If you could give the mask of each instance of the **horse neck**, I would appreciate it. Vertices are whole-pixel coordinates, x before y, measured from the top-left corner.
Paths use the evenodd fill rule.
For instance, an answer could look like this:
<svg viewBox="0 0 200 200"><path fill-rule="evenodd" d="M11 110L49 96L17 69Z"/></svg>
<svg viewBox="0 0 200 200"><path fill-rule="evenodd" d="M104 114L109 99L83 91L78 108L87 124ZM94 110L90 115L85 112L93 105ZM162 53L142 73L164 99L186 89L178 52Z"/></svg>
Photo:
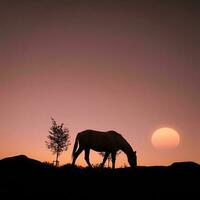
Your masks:
<svg viewBox="0 0 200 200"><path fill-rule="evenodd" d="M121 145L121 148L120 149L129 157L132 155L133 151L133 150L130 144L124 139L123 140L123 141Z"/></svg>

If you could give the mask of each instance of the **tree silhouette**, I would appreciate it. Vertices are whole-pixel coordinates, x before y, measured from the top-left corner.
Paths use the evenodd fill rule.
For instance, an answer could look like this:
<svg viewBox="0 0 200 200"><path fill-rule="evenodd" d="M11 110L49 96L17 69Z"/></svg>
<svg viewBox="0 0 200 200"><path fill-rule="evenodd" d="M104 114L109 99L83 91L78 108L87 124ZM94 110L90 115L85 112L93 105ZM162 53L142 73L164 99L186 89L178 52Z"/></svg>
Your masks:
<svg viewBox="0 0 200 200"><path fill-rule="evenodd" d="M107 159L108 163L108 167L110 167L110 162L112 161L112 157L110 153ZM105 152L99 152L99 156L100 154L103 158L105 156ZM116 157L120 156L118 155L121 154L121 151L119 151L116 153Z"/></svg>
<svg viewBox="0 0 200 200"><path fill-rule="evenodd" d="M64 126L63 122L61 125L58 125L56 121L52 118L51 117L52 123L52 125L49 131L49 135L47 136L48 140L46 141L45 142L47 146L47 148L51 150L53 154L56 154L56 158L55 163L56 166L59 166L59 163L58 158L63 151L67 151L69 144L70 146L69 133L69 129L62 126Z"/></svg>

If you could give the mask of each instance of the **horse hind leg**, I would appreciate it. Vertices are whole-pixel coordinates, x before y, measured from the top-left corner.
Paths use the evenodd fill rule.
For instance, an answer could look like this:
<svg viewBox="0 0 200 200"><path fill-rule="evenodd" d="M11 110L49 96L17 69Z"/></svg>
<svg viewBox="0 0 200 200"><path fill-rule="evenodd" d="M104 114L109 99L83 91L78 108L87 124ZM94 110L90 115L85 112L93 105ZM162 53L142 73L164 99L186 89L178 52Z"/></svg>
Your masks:
<svg viewBox="0 0 200 200"><path fill-rule="evenodd" d="M72 165L75 165L76 160L83 150L83 149L79 147L79 148L75 153L73 157L73 160Z"/></svg>
<svg viewBox="0 0 200 200"><path fill-rule="evenodd" d="M89 160L90 149L85 149L85 159L88 165L88 166L92 168L92 166Z"/></svg>

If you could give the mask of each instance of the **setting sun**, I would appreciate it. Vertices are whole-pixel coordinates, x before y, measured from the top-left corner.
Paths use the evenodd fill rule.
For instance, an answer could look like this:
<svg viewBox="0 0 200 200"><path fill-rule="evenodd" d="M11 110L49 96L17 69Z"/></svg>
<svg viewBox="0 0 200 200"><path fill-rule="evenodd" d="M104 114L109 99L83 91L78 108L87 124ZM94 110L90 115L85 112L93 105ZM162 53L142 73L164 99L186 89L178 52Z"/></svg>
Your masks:
<svg viewBox="0 0 200 200"><path fill-rule="evenodd" d="M161 128L157 130L153 133L153 134L151 138L152 145L157 148L164 149L170 149L174 148L178 146L180 142L180 137L178 133L178 132L173 129L169 128Z"/></svg>

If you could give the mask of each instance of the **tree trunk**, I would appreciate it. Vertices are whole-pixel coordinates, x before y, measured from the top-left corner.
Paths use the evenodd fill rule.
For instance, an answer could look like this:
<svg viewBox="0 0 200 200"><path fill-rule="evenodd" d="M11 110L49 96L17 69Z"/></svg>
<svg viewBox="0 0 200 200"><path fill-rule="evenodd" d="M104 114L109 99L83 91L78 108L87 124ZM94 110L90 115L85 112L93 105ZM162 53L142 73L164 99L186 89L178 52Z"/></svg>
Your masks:
<svg viewBox="0 0 200 200"><path fill-rule="evenodd" d="M60 166L59 165L58 159L59 155L58 151L56 154L56 167Z"/></svg>

